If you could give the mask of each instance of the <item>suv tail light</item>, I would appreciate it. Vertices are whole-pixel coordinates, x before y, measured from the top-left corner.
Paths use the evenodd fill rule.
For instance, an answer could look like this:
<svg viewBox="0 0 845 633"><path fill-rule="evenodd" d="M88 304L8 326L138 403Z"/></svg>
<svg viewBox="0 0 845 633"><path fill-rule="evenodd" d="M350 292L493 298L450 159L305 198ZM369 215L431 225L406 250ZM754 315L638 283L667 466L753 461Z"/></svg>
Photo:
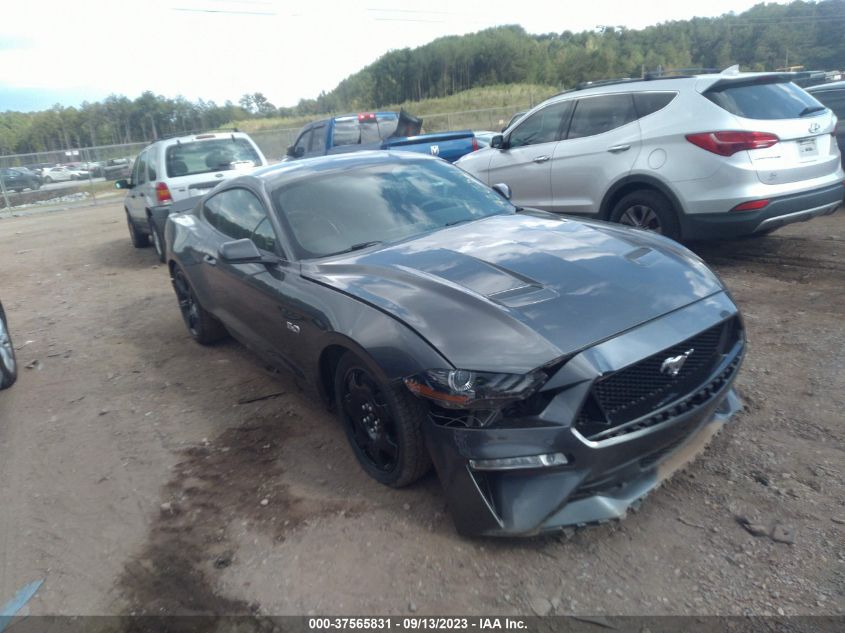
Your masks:
<svg viewBox="0 0 845 633"><path fill-rule="evenodd" d="M473 135L472 142L472 151L477 151L479 148L479 146L477 138Z"/></svg>
<svg viewBox="0 0 845 633"><path fill-rule="evenodd" d="M762 132L728 131L719 131L685 135L688 141L701 148L716 154L724 156L730 156L740 151L767 148L772 146L779 142L780 138L773 134Z"/></svg>
<svg viewBox="0 0 845 633"><path fill-rule="evenodd" d="M157 182L155 186L156 200L161 204L165 203L172 202L172 196L166 183L162 182Z"/></svg>

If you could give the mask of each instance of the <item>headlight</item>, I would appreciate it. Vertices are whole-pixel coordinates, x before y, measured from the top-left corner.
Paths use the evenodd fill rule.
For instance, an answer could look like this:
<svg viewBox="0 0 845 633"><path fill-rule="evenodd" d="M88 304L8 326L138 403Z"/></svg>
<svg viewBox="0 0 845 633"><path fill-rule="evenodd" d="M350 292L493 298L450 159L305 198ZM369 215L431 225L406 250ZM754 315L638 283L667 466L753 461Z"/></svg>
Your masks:
<svg viewBox="0 0 845 633"><path fill-rule="evenodd" d="M431 369L404 379L405 386L415 395L435 401L439 406L455 409L499 409L511 403L530 397L546 382L547 376L543 371L536 371L529 374L505 374L481 372L458 369Z"/></svg>

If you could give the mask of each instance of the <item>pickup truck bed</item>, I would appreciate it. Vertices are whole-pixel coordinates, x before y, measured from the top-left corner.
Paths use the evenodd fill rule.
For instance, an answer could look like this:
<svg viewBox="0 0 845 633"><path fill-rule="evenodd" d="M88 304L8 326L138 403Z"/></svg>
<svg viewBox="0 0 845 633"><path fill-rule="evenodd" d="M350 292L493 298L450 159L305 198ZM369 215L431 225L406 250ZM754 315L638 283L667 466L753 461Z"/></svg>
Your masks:
<svg viewBox="0 0 845 633"><path fill-rule="evenodd" d="M469 130L421 134L422 120L400 112L365 113L336 117L313 122L305 126L300 132L295 143L290 147L284 160L288 160L369 150L393 150L410 151L438 156L451 163L478 148L474 133Z"/></svg>

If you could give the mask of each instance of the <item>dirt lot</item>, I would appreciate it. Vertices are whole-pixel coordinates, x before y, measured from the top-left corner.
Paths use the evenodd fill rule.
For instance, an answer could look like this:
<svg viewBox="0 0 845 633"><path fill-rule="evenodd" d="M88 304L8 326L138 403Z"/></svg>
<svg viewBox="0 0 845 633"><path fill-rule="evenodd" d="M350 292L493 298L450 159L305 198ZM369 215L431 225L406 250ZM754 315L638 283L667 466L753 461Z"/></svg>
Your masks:
<svg viewBox="0 0 845 633"><path fill-rule="evenodd" d="M46 580L29 607L30 613L75 614L223 612L397 614L405 613L788 614L845 613L845 460L843 456L845 389L845 212L788 228L766 238L699 247L698 252L721 273L743 309L749 333L749 353L738 383L746 408L697 461L646 500L641 509L623 522L530 541L468 540L455 534L434 475L405 491L387 490L366 477L356 463L338 424L285 375L272 375L235 342L204 349L191 341L181 321L164 266L157 266L153 251L132 249L119 205L0 220L0 295L9 315L21 365L19 383L0 398L0 604L31 580ZM753 536L736 518L740 516L774 535Z"/></svg>

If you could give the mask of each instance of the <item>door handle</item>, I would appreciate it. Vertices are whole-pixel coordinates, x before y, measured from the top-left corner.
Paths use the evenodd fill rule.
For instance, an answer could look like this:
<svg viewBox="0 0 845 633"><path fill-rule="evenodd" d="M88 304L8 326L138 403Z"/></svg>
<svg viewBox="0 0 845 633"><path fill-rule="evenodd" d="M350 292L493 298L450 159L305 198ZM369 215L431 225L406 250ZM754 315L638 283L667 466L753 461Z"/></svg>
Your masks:
<svg viewBox="0 0 845 633"><path fill-rule="evenodd" d="M550 160L550 156L546 155L542 155L532 159L533 161L534 162L539 164L547 161Z"/></svg>
<svg viewBox="0 0 845 633"><path fill-rule="evenodd" d="M217 262L217 258L211 255L207 254L203 256L203 261L208 264L212 266L216 266Z"/></svg>
<svg viewBox="0 0 845 633"><path fill-rule="evenodd" d="M629 144L619 144L621 145L616 145L608 148L607 151L613 153L620 153L629 150L632 146Z"/></svg>

